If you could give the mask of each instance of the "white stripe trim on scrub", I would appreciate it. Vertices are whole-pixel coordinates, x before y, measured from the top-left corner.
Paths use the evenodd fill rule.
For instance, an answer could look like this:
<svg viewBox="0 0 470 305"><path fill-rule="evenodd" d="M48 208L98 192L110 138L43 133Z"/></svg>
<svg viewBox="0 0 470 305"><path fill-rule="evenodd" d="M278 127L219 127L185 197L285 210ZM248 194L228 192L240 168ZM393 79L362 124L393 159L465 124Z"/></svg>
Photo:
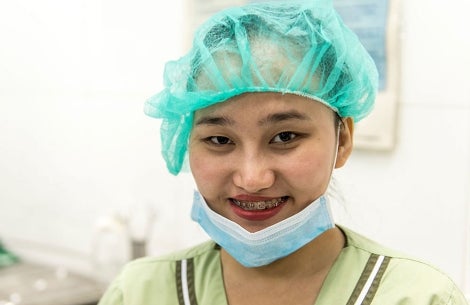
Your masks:
<svg viewBox="0 0 470 305"><path fill-rule="evenodd" d="M185 259L184 258L181 262L181 274L182 290L184 303L185 305L189 305L191 304L190 302L188 286L187 275L187 260Z"/></svg>
<svg viewBox="0 0 470 305"><path fill-rule="evenodd" d="M354 305L358 305L362 304L379 270L383 262L385 257L382 255L380 255L377 260L372 271L367 280L365 284Z"/></svg>

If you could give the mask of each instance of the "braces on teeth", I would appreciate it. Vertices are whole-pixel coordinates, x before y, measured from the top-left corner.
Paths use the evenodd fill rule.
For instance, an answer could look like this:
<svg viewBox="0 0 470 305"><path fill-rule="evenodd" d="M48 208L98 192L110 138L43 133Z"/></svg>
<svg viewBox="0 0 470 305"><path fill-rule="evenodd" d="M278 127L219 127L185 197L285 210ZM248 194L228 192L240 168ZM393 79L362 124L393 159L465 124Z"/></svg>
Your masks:
<svg viewBox="0 0 470 305"><path fill-rule="evenodd" d="M268 200L270 201L260 201L252 202L240 201L233 199L232 200L236 205L246 210L261 210L270 209L278 206L282 203L285 202L286 198L282 197L283 198Z"/></svg>

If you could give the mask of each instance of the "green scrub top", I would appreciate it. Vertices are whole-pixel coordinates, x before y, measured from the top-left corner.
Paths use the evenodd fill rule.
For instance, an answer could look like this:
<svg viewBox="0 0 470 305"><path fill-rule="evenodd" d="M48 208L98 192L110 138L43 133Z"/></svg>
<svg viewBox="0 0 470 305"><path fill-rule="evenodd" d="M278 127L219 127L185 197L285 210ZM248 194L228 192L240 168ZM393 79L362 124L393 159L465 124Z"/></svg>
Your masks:
<svg viewBox="0 0 470 305"><path fill-rule="evenodd" d="M328 274L314 305L354 305L358 304L389 305L468 305L463 294L449 277L439 270L428 264L388 249L346 228L340 227L346 236L347 243ZM126 265L120 274L110 285L98 305L148 305L152 304L165 305L227 305L220 260L220 252L215 242L209 241L190 249L162 257L154 258L149 257L136 260Z"/></svg>

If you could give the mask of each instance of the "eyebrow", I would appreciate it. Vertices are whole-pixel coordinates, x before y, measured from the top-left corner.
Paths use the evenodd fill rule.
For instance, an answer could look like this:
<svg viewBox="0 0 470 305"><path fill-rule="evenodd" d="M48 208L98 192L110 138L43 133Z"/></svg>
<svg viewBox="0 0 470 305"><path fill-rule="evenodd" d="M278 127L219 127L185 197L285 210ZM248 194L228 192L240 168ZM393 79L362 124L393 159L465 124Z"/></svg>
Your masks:
<svg viewBox="0 0 470 305"><path fill-rule="evenodd" d="M258 125L274 124L290 120L302 120L304 121L312 119L310 117L296 110L288 111L270 114L264 118L258 121ZM204 116L198 119L195 123L195 125L214 125L225 126L234 125L237 123L233 120L225 116L213 116L207 115L209 116Z"/></svg>
<svg viewBox="0 0 470 305"><path fill-rule="evenodd" d="M233 120L227 117L223 116L213 116L207 115L209 116L204 116L198 119L195 123L195 125L222 125L220 126L234 125L235 123Z"/></svg>
<svg viewBox="0 0 470 305"><path fill-rule="evenodd" d="M265 118L259 121L259 125L273 124L278 123L285 121L292 120L300 120L304 121L311 120L311 118L305 114L300 112L296 110L291 110L289 111L270 114Z"/></svg>

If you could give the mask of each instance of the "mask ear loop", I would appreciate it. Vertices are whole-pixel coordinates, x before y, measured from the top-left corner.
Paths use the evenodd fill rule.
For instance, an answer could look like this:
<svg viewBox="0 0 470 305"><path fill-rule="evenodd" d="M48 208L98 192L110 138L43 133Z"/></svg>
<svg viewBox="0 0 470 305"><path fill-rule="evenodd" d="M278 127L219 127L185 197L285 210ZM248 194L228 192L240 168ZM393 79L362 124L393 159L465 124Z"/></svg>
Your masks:
<svg viewBox="0 0 470 305"><path fill-rule="evenodd" d="M334 159L331 170L329 183L328 186L327 190L325 194L328 201L328 204L331 199L336 197L335 193L336 193L335 189L336 189L333 176L333 172L335 168L338 154L339 146L339 141L340 133L342 122L341 118L338 114L338 120L336 136L335 154ZM331 210L330 204L329 204L328 205L328 209L330 216L331 218L333 214Z"/></svg>
<svg viewBox="0 0 470 305"><path fill-rule="evenodd" d="M335 153L333 165L332 171L334 170L336 163L338 154L339 146L339 139L342 122L341 118L339 117L338 116L338 121L336 137Z"/></svg>
<svg viewBox="0 0 470 305"><path fill-rule="evenodd" d="M337 114L336 113L338 121L336 136L335 153L334 160L332 165L328 187L324 195L327 200L328 205L327 203L328 212L332 220L333 218L334 220L333 215L331 208L331 200L336 197L335 193L336 193L334 183L333 172L335 168L338 154L339 146L339 141L340 133L342 122L341 117Z"/></svg>

